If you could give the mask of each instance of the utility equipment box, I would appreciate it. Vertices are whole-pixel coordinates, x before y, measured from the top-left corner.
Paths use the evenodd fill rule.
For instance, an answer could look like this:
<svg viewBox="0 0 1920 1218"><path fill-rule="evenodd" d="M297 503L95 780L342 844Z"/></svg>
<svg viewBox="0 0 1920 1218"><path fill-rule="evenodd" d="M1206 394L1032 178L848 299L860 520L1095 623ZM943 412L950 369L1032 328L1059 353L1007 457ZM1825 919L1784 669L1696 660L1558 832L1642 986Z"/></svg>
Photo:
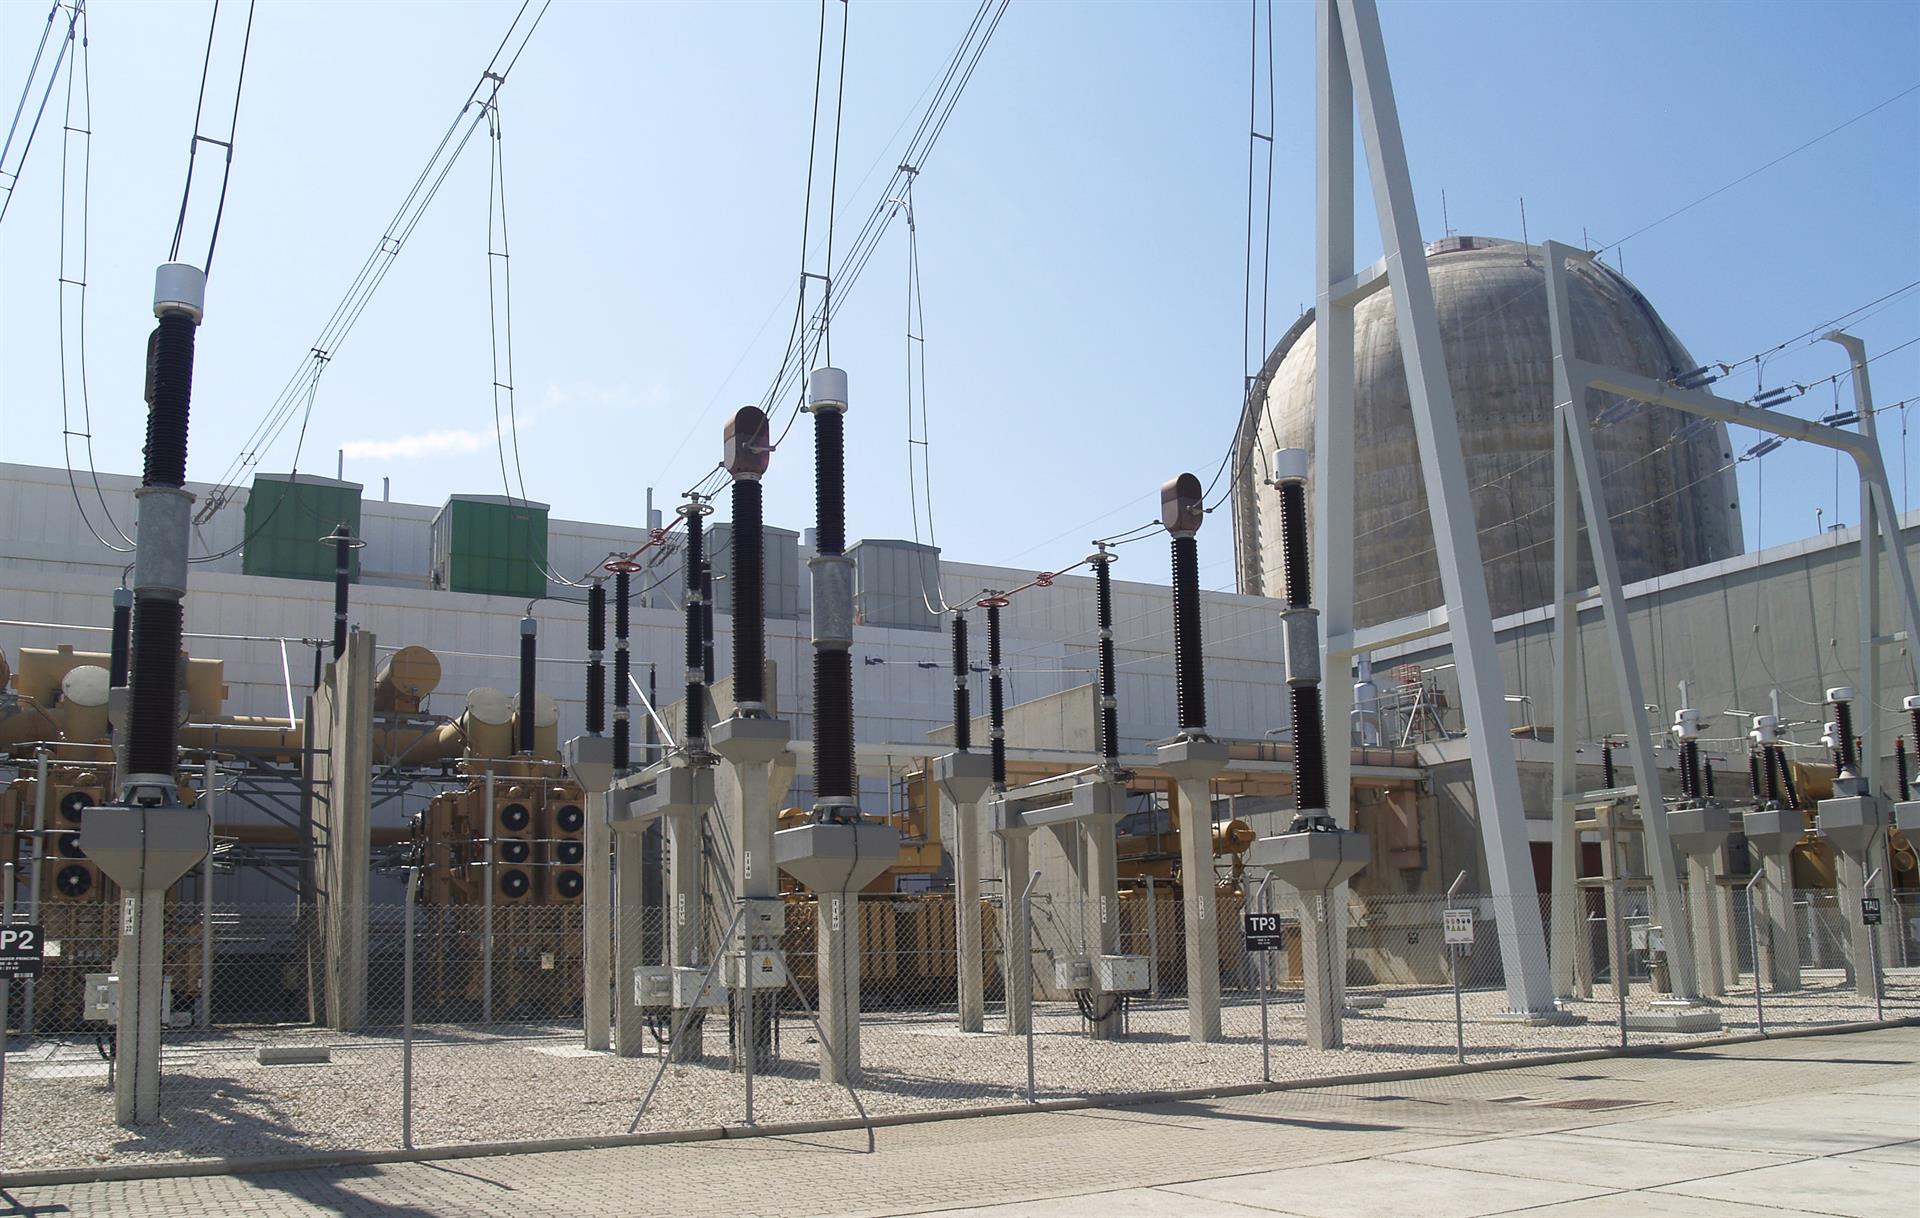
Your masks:
<svg viewBox="0 0 1920 1218"><path fill-rule="evenodd" d="M671 966L642 965L633 969L633 1006L642 1009L665 1009L672 1005L674 986L674 970Z"/></svg>
<svg viewBox="0 0 1920 1218"><path fill-rule="evenodd" d="M361 484L307 475L256 474L244 505L245 544L241 556L241 570L247 575L332 582L335 575L335 549L319 540L340 524L346 524L355 538L361 538ZM349 549L349 582L358 582L360 572L359 547Z"/></svg>
<svg viewBox="0 0 1920 1218"><path fill-rule="evenodd" d="M724 1005L725 1000L718 982L717 972L709 981L710 969L705 965L693 966L677 966L672 969L672 1006L676 1009L710 1008Z"/></svg>
<svg viewBox="0 0 1920 1218"><path fill-rule="evenodd" d="M548 587L545 572L548 549L548 506L527 500L487 495L458 495L450 497L431 523L432 586L451 591L517 597L543 597Z"/></svg>
<svg viewBox="0 0 1920 1218"><path fill-rule="evenodd" d="M1088 957L1070 957L1056 957L1054 961L1054 983L1056 988L1062 990L1089 990L1093 988L1093 963Z"/></svg>
<svg viewBox="0 0 1920 1218"><path fill-rule="evenodd" d="M729 953L725 960L726 983L729 989L753 988L758 989L778 989L788 982L783 953L777 950L752 950L754 951Z"/></svg>
<svg viewBox="0 0 1920 1218"><path fill-rule="evenodd" d="M747 899L744 920L745 932L750 936L778 937L786 930L786 902L781 898Z"/></svg>
<svg viewBox="0 0 1920 1218"><path fill-rule="evenodd" d="M101 973L87 973L84 979L84 1020L90 1022L113 1023L117 1021L118 1009L119 978L117 974ZM169 1026L174 1022L171 975L162 975L162 1023Z"/></svg>
<svg viewBox="0 0 1920 1218"><path fill-rule="evenodd" d="M1097 958L1095 974L1099 991L1107 993L1145 992L1149 987L1148 957L1142 955L1102 955Z"/></svg>

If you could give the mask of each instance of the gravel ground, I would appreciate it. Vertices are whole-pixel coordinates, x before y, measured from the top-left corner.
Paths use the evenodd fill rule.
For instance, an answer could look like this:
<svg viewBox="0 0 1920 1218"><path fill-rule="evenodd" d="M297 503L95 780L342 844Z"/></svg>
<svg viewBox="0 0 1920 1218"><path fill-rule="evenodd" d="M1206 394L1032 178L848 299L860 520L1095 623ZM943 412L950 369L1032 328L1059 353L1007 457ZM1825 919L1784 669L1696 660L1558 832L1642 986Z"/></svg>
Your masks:
<svg viewBox="0 0 1920 1218"><path fill-rule="evenodd" d="M90 1042L21 1041L7 1054L0 1166L12 1170L399 1147L401 1139L401 1052L397 1035L349 1035L304 1028L250 1028L211 1033L171 1033L164 1051L163 1120L134 1132L114 1126L105 1067ZM422 1027L414 1051L414 1142L422 1145L598 1136L625 1132L661 1065L657 1057L622 1059L582 1050L578 1026ZM1126 1040L1096 1042L1081 1036L1079 1016L1068 1003L1039 1005L1033 1053L1041 1098L1252 1084L1263 1078L1259 1005L1249 994L1228 995L1224 1043L1188 1043L1184 1007L1178 999L1135 1005ZM1020 1099L1026 1081L1026 1040L1001 1034L993 1012L985 1034L958 1033L951 1012L870 1012L863 1021L861 1100L871 1114L965 1108ZM1298 994L1283 992L1268 1008L1268 1061L1273 1079L1299 1079L1447 1064L1454 1052L1453 996L1443 991L1381 991L1387 1002L1345 1020L1346 1048L1325 1052L1306 1050ZM1615 1002L1603 987L1594 999L1569 1005L1584 1023L1538 1027L1497 1021L1505 994L1480 990L1463 996L1469 1061L1618 1045ZM725 1033L708 1028L706 1062L668 1066L640 1130L651 1131L738 1123L744 1115L742 1079L725 1068ZM755 1115L767 1123L855 1116L847 1090L817 1082L818 1049L810 1022L795 1017L783 1024L779 1066L755 1079ZM1764 996L1768 1028L1870 1020L1875 1011L1835 974L1812 974L1799 994ZM329 1065L259 1066L253 1054L261 1045L330 1045ZM1920 972L1890 976L1884 1006L1888 1018L1920 1015ZM1730 994L1720 1008L1724 1033L1753 1031L1752 990ZM1633 1031L1630 1044L1700 1039ZM1628 1009L1646 1011L1650 995L1635 992Z"/></svg>

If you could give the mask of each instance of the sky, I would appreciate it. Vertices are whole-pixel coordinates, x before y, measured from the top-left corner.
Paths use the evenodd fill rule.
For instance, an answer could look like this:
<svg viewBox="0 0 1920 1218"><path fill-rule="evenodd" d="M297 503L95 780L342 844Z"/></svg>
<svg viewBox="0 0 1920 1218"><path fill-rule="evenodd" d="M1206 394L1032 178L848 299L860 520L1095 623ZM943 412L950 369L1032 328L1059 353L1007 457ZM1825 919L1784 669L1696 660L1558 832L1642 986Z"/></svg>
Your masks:
<svg viewBox="0 0 1920 1218"><path fill-rule="evenodd" d="M832 359L849 373L850 536L936 538L950 559L1049 570L1076 562L1092 540L1153 519L1159 483L1185 469L1209 478L1231 442L1248 361L1260 362L1259 308L1244 356L1250 6L1238 3L1123 4L1014 0L915 185L927 445L909 446L908 230L897 217L832 324ZM1920 279L1920 90L1684 211L1680 210L1920 82L1920 7L1907 3L1383 3L1380 8L1424 235L1519 236L1523 196L1528 235L1609 250L1699 360L1740 361ZM555 0L499 94L511 256L514 391L524 492L566 518L643 525L646 487L669 506L718 461L725 415L760 398L778 366L799 280L819 11L817 4L618 4ZM230 180L197 348L189 477L216 481L313 344L512 22L518 3L268 3L255 11ZM483 129L462 155L319 384L298 462L303 472L346 477L413 503L521 488L495 447L488 282L489 152ZM207 36L209 3L94 1L87 6L91 148L84 354L95 461L103 471L139 472L152 275L174 236ZM808 264L821 271L830 191L839 250L876 202L931 85L971 19L974 4L850 3L836 188L830 182L840 5L832 5ZM0 224L0 407L9 462L62 464L61 82ZM1272 6L1275 126L1266 342L1275 341L1314 294L1313 6ZM1791 444L1740 469L1748 546L1772 545L1857 516L1831 456ZM1919 395L1920 331L1920 288L1859 319L1878 403ZM796 529L812 522L810 444L804 424L772 459L767 519ZM1733 396L1844 371L1839 347L1806 341L1715 386ZM11 109L46 24L46 3L0 4L0 100ZM210 115L230 105L243 4L226 0L207 91ZM1920 448L1901 409L1880 416L1896 499L1905 507ZM66 430L82 431L78 294L68 289ZM1231 588L1230 526L1222 513L1201 536L1203 582ZM185 250L204 248L219 151L201 153ZM1117 577L1163 581L1165 541L1127 548ZM78 279L79 157L68 160L69 278ZM1851 395L1844 380L1784 408L1816 417ZM292 428L259 466L282 473L295 463ZM923 451L932 489L908 490L911 451ZM1380 253L1363 191L1360 259Z"/></svg>

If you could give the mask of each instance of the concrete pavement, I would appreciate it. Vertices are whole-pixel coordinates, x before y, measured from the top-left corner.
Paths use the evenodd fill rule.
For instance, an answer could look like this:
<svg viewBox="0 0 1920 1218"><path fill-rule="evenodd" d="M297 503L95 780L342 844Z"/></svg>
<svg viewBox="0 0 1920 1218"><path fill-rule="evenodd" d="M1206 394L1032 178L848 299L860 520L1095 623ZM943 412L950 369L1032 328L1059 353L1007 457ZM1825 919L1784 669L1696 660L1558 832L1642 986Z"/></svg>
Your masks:
<svg viewBox="0 0 1920 1218"><path fill-rule="evenodd" d="M1363 1218L1374 1215L1464 1218L1524 1211L1532 1218L1644 1215L1692 1218L1911 1217L1920 1193L1920 1028L1899 1029L1688 1050L1670 1054L1208 1101L949 1121L879 1130L878 1154L864 1155L864 1133L667 1145L269 1174L24 1188L5 1195L0 1214L307 1218L314 1215L398 1215L402 1218L543 1218L547 1215L883 1216L918 1214L957 1218L1191 1215L1195 1218Z"/></svg>

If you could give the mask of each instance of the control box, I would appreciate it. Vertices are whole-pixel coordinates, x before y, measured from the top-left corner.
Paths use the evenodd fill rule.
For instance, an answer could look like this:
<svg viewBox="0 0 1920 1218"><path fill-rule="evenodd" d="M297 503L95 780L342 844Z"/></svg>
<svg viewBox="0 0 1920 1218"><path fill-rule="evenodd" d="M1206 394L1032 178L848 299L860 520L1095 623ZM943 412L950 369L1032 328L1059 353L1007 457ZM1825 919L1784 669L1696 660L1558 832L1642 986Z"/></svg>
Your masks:
<svg viewBox="0 0 1920 1218"><path fill-rule="evenodd" d="M783 934L786 928L786 901L778 898L749 898L745 903L744 930L749 937L777 937Z"/></svg>
<svg viewBox="0 0 1920 1218"><path fill-rule="evenodd" d="M1145 955L1102 955L1097 958L1095 973L1099 991L1106 993L1121 993L1144 992L1149 988L1149 961Z"/></svg>
<svg viewBox="0 0 1920 1218"><path fill-rule="evenodd" d="M1056 957L1054 961L1054 985L1057 990L1091 990L1093 986L1093 972L1092 961L1086 957L1074 956L1070 957Z"/></svg>
<svg viewBox="0 0 1920 1218"><path fill-rule="evenodd" d="M726 982L729 989L751 988L760 989L776 989L785 986L788 980L783 953L777 950L754 950L742 953L730 953L725 960Z"/></svg>
<svg viewBox="0 0 1920 1218"><path fill-rule="evenodd" d="M672 1004L675 1009L711 1008L725 1005L725 999L719 983L718 972L705 965L692 966L677 966L672 969Z"/></svg>
<svg viewBox="0 0 1920 1218"><path fill-rule="evenodd" d="M85 977L85 991L84 1020L93 1022L116 1023L118 1014L119 978L117 974L103 973L87 973ZM173 1026L175 1021L171 975L162 975L162 1026ZM189 1020L193 1017L186 1014L185 1019Z"/></svg>
<svg viewBox="0 0 1920 1218"><path fill-rule="evenodd" d="M674 970L670 966L642 965L633 969L633 1006L642 1009L663 1009L672 1006L674 988Z"/></svg>

